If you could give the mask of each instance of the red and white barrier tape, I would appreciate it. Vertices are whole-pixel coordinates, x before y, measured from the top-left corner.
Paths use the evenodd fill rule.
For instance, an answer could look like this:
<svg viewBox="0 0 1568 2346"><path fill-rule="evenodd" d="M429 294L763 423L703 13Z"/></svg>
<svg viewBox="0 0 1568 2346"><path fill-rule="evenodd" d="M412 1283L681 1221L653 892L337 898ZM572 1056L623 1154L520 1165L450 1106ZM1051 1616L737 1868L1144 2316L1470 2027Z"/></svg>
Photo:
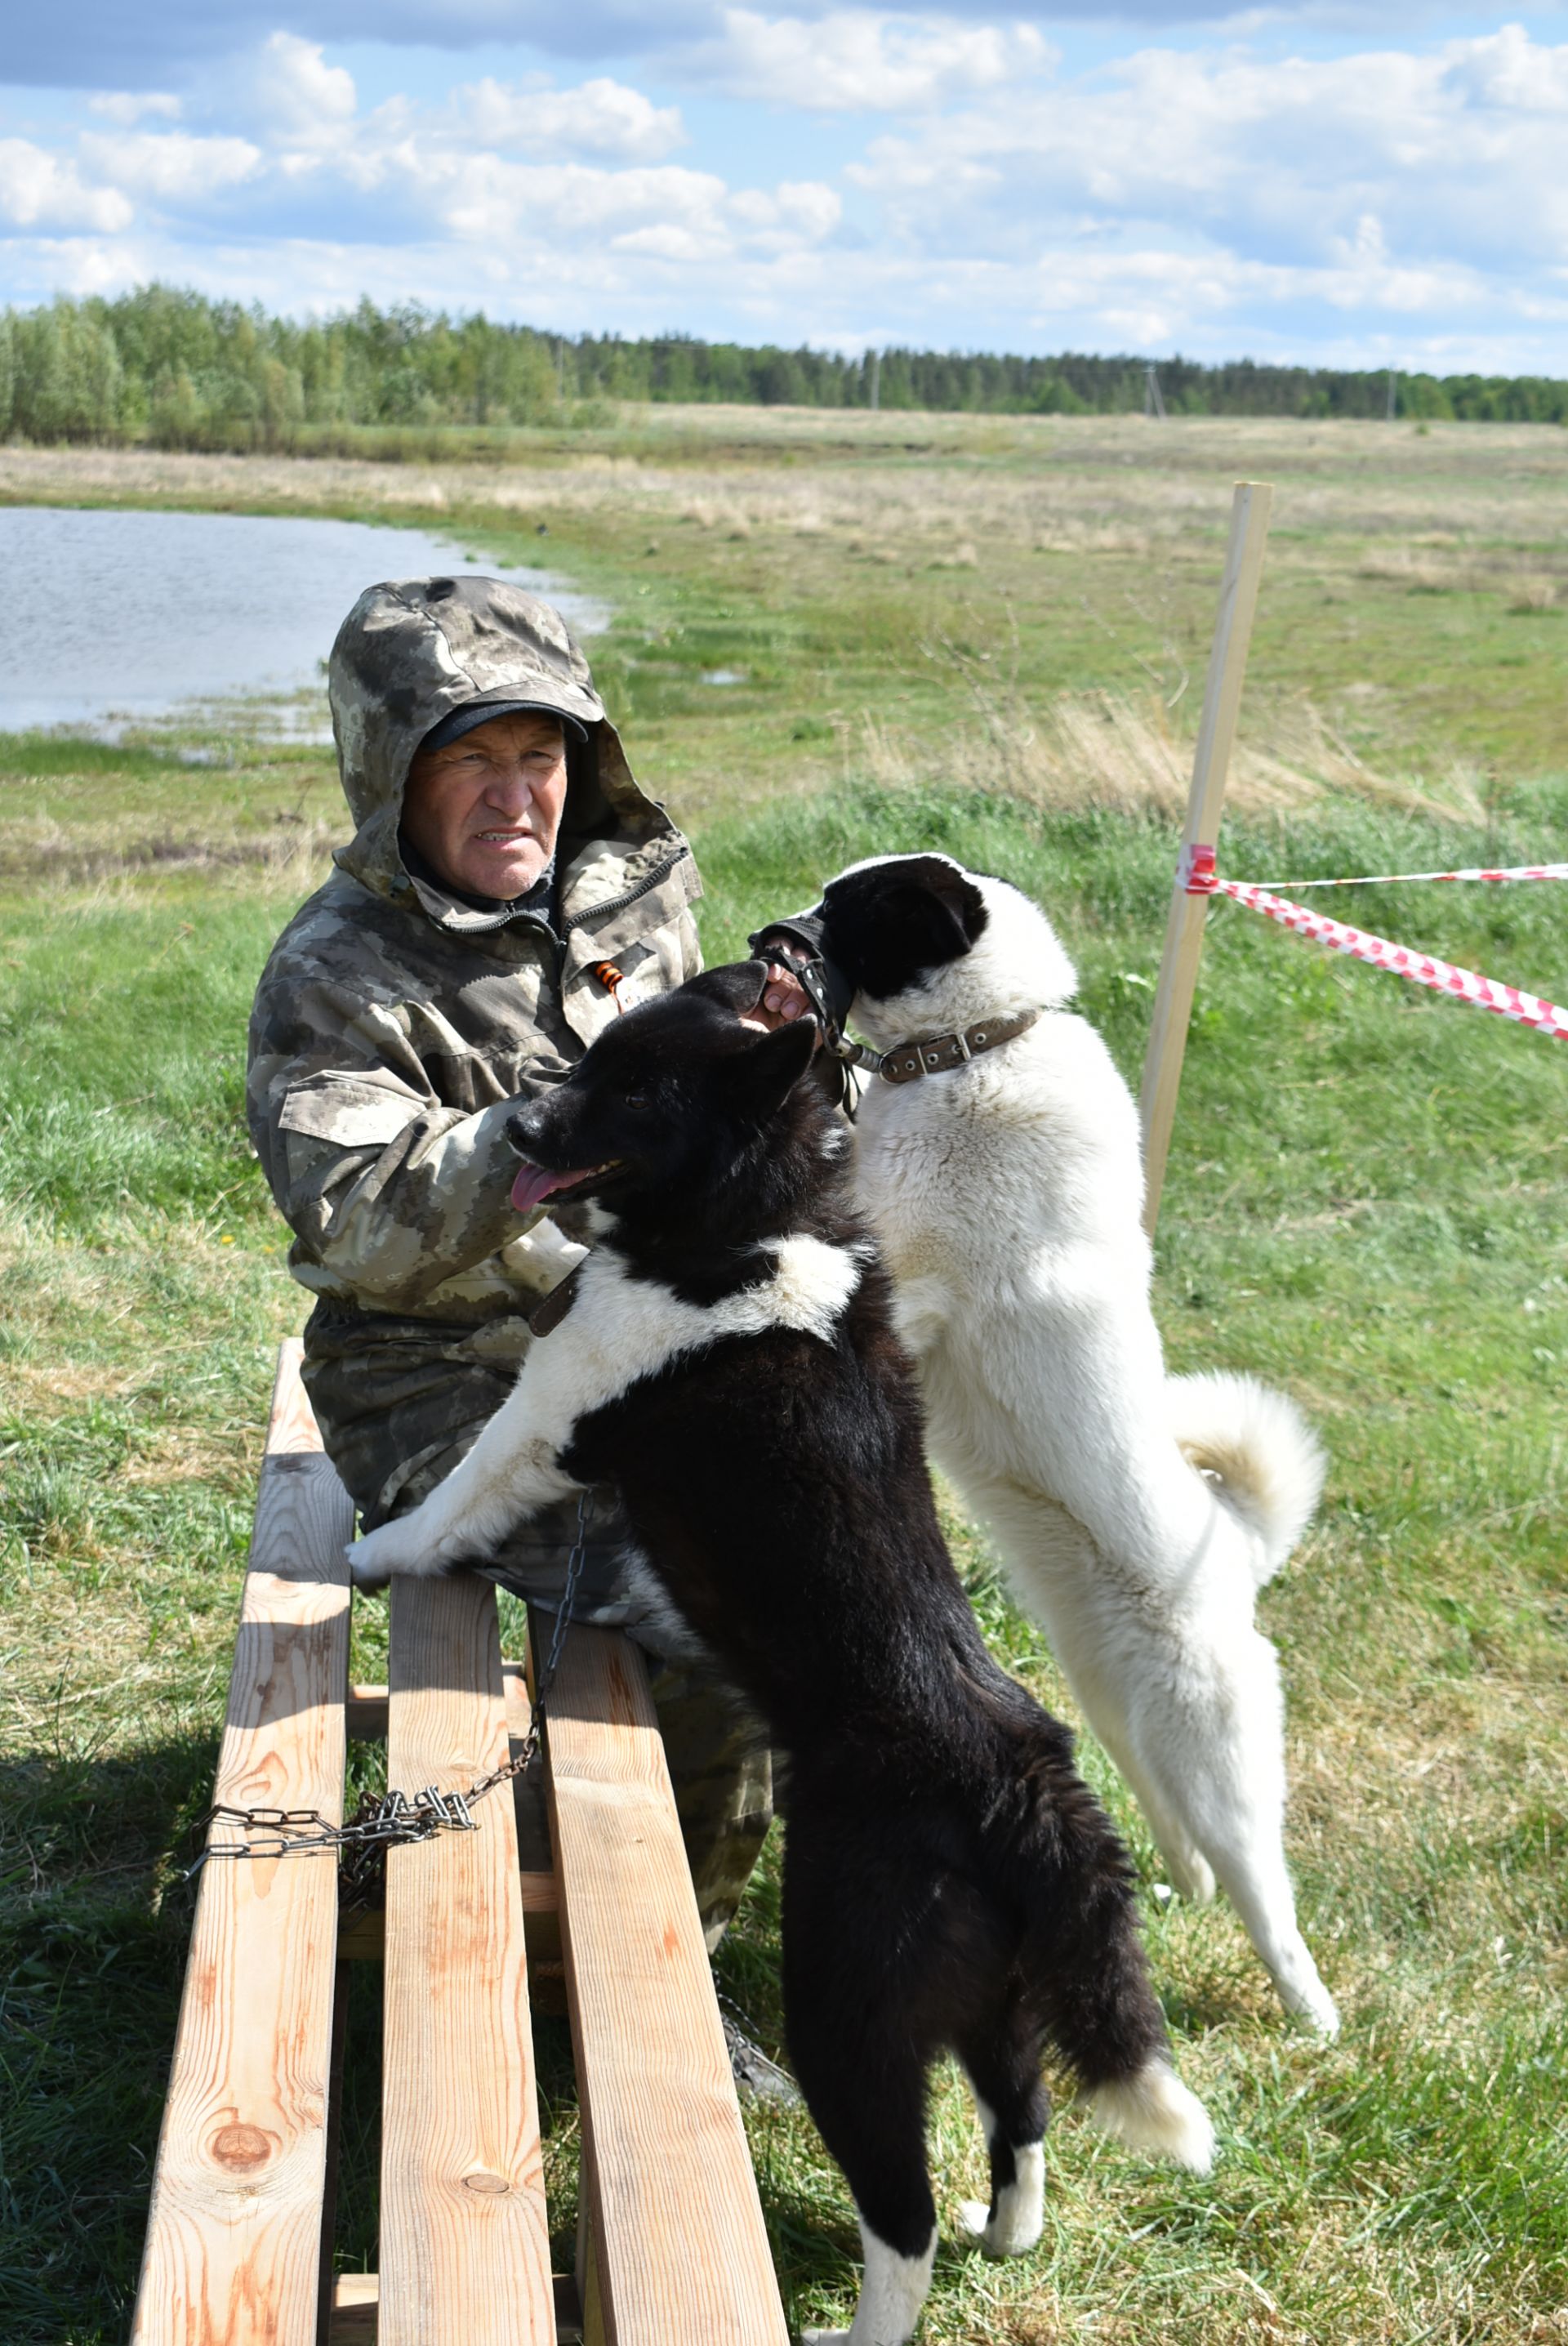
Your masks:
<svg viewBox="0 0 1568 2346"><path fill-rule="evenodd" d="M1450 871L1335 878L1272 881L1255 884L1276 892L1288 888L1299 890L1345 887L1354 885L1381 885L1420 882L1501 882L1547 880L1568 880L1568 862L1520 867L1492 869L1475 867Z"/></svg>
<svg viewBox="0 0 1568 2346"><path fill-rule="evenodd" d="M1307 937L1452 997L1480 1006L1560 1039L1568 1040L1568 1011L1531 994L1372 935L1276 895L1261 886L1220 878L1216 872L1216 851L1212 845L1196 844L1183 849L1179 878L1187 894L1222 894Z"/></svg>

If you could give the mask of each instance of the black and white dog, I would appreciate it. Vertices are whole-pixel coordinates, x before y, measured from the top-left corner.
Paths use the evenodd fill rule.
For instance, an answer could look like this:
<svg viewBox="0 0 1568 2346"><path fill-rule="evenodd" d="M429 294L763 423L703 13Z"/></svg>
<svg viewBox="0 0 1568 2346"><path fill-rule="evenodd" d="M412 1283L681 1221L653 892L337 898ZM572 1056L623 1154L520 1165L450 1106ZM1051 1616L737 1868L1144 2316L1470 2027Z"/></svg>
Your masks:
<svg viewBox="0 0 1568 2346"><path fill-rule="evenodd" d="M1072 2066L1100 2123L1201 2173L1213 2155L1207 2114L1174 2074L1136 1931L1127 1863L1110 1823L1072 1766L1070 1735L993 1662L942 1544L928 1482L919 1404L874 1248L847 1204L842 1131L808 1070L815 1035L809 1023L762 1037L740 1022L760 999L764 964L716 969L615 1022L566 1081L514 1118L518 1203L593 1198L602 1229L564 1320L531 1351L512 1395L457 1470L416 1512L374 1531L351 1552L359 1582L442 1570L484 1553L531 1510L600 1481L616 1487L646 1566L788 1756L789 1791L784 1893L784 1982L790 2053L812 2116L850 2183L861 2224L867 2268L852 2330L853 2346L900 2346L912 2333L928 2286L937 2235L922 2135L927 2071L945 2047L964 2064L989 2139L993 2196L974 2227L993 2254L1027 2249L1042 2227L1044 2045Z"/></svg>
<svg viewBox="0 0 1568 2346"><path fill-rule="evenodd" d="M1085 1715L1144 1807L1177 1890L1199 1901L1224 1885L1289 2010L1330 2035L1339 2014L1299 1932L1283 1846L1285 1791L1283 1711L1276 1653L1253 1621L1256 1593L1283 1565L1314 1510L1324 1477L1322 1452L1289 1399L1239 1373L1167 1377L1150 1300L1151 1250L1141 1226L1143 1178L1137 1110L1102 1039L1068 1005L1076 974L1044 913L1009 883L931 853L876 858L838 875L813 911L752 939L756 950L818 953L830 1006L886 1055L859 1111L855 1194L894 1280L894 1324L919 1367L933 1455L996 1536L1021 1603L1041 1621Z"/></svg>

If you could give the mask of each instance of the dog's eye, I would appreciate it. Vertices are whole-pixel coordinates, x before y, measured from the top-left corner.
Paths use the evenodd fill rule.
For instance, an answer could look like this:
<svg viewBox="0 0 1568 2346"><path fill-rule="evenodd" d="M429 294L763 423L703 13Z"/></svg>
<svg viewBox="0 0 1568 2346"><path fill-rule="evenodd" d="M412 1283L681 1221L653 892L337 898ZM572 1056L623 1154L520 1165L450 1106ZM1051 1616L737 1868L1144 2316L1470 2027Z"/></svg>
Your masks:
<svg viewBox="0 0 1568 2346"><path fill-rule="evenodd" d="M646 1089L635 1088L624 1094L624 1105L635 1113L646 1112L651 1105L651 1096Z"/></svg>

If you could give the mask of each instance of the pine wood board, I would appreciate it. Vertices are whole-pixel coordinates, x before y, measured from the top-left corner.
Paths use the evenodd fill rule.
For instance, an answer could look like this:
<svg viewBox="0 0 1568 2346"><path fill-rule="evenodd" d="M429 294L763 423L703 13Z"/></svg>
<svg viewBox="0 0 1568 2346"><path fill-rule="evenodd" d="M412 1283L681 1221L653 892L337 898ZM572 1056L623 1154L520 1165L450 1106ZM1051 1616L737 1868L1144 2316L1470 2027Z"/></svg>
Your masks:
<svg viewBox="0 0 1568 2346"><path fill-rule="evenodd" d="M387 1877L381 2265L379 2346L536 2346L554 2340L554 2317L513 1799L500 1789L474 1806L477 1829L389 1852ZM407 1791L462 1789L507 1757L508 1744L494 1586L463 1573L447 1579L393 1578L391 1595L388 1780Z"/></svg>
<svg viewBox="0 0 1568 2346"><path fill-rule="evenodd" d="M337 1933L337 1865L326 1852L276 1861L210 1860L202 1873L152 2195L132 2346L315 2346L318 2318ZM231 1805L315 1808L335 1821L342 1816L349 1592L344 1545L352 1529L352 1508L321 1445L300 1381L297 1342L280 1352L214 1797ZM214 1824L212 1845L243 1841L238 1827Z"/></svg>
<svg viewBox="0 0 1568 2346"><path fill-rule="evenodd" d="M547 1709L550 1810L582 2114L593 2271L584 2279L587 2335L599 2324L607 2345L787 2346L787 2332L657 1721L638 1650L619 1634L577 1625L567 1637Z"/></svg>

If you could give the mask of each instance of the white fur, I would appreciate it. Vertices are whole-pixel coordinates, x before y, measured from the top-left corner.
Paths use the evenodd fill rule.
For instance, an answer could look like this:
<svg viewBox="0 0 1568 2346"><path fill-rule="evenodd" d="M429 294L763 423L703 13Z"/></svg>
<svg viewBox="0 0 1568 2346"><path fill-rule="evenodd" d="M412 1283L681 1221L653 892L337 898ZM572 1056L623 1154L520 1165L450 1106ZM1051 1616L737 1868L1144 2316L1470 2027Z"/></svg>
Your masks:
<svg viewBox="0 0 1568 2346"><path fill-rule="evenodd" d="M1042 913L1007 883L974 875L991 917L973 951L896 998L856 1002L853 1021L880 1047L1039 1005L1044 1013L1023 1035L958 1069L902 1085L870 1084L860 1112L856 1187L895 1280L897 1327L920 1365L933 1454L997 1535L1021 1601L1043 1624L1082 1708L1144 1807L1178 1891L1201 1899L1223 1883L1290 2010L1331 2035L1339 2018L1298 1929L1283 1851L1283 1716L1276 1656L1253 1622L1254 1592L1282 1563L1315 1505L1323 1474L1320 1452L1291 1402L1243 1376L1168 1379L1150 1305L1139 1127L1132 1098L1094 1028L1059 1008L1076 985L1071 964Z"/></svg>
<svg viewBox="0 0 1568 2346"><path fill-rule="evenodd" d="M1025 2253L1037 2244L1044 2226L1044 2145L1037 2141L1013 2147L1016 2169L1015 2180L998 2191L994 2216L988 2203L967 2201L961 2204L961 2216L965 2228L986 2255L998 2259Z"/></svg>
<svg viewBox="0 0 1568 2346"><path fill-rule="evenodd" d="M864 2271L855 2315L850 2331L810 2330L800 2332L801 2346L830 2346L830 2341L842 2341L842 2346L904 2346L911 2337L929 2290L936 2244L934 2229L927 2250L919 2257L902 2257L878 2238L861 2218L860 2228L864 2257Z"/></svg>
<svg viewBox="0 0 1568 2346"><path fill-rule="evenodd" d="M1012 2146L1015 2168L1014 2181L999 2191L994 2219L989 2202L967 2201L960 2202L960 2222L987 2256L1001 2259L1025 2253L1036 2244L1043 2229L1044 2170L1043 2140ZM999 2125L996 2114L970 2080L970 2087L989 2149L995 2146Z"/></svg>
<svg viewBox="0 0 1568 2346"><path fill-rule="evenodd" d="M1155 2058L1134 2078L1105 2085L1089 2096L1089 2113L1095 2123L1136 2149L1169 2158L1198 2175L1207 2175L1213 2164L1215 2142L1212 2124L1205 2108L1163 2058Z"/></svg>
<svg viewBox="0 0 1568 2346"><path fill-rule="evenodd" d="M707 1307L686 1303L662 1284L632 1279L616 1255L600 1247L582 1265L578 1292L565 1319L546 1341L531 1347L512 1392L456 1469L417 1509L371 1532L349 1550L355 1583L376 1586L393 1573L419 1576L439 1573L459 1560L490 1553L516 1524L578 1487L558 1464L579 1421L681 1354L728 1336L759 1333L772 1326L793 1327L827 1341L863 1274L864 1249L838 1248L809 1236L793 1235L770 1243L778 1265L771 1278Z"/></svg>

